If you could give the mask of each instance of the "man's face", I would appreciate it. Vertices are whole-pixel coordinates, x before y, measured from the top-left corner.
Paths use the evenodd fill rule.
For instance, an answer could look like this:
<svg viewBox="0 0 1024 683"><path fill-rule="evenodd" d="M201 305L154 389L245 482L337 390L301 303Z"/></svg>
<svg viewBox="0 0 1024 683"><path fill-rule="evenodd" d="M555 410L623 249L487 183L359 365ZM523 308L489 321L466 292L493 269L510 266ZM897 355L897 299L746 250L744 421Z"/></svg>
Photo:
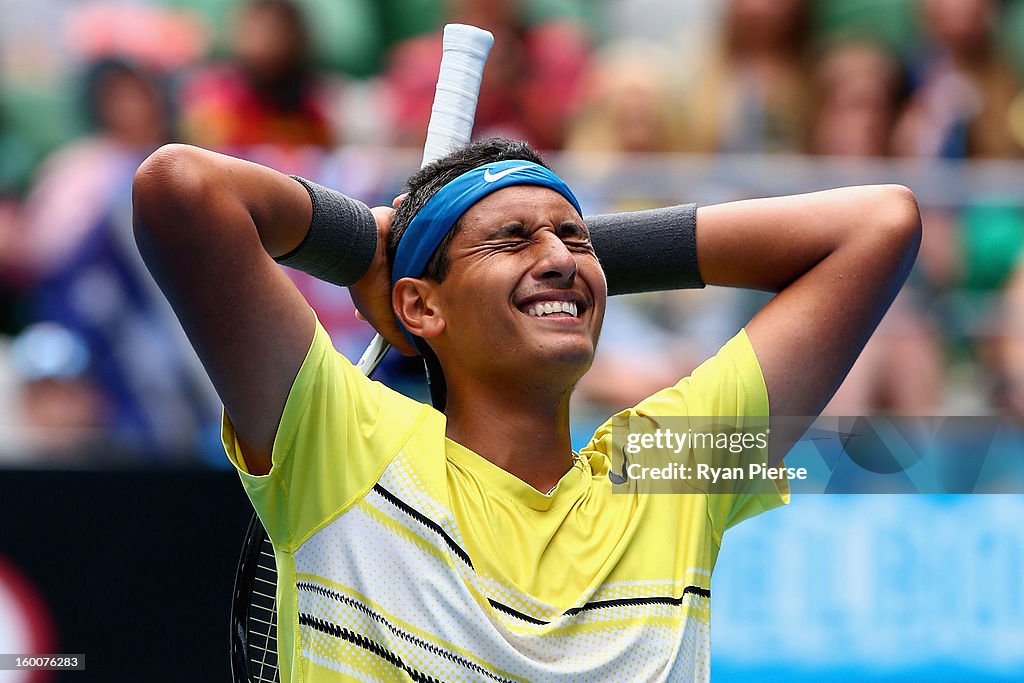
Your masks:
<svg viewBox="0 0 1024 683"><path fill-rule="evenodd" d="M445 321L446 358L480 377L512 370L520 379L573 384L591 365L605 309L606 283L582 218L566 199L552 189L534 186L511 186L490 194L471 207L462 217L461 228L449 246L450 271L437 289L439 311Z"/></svg>

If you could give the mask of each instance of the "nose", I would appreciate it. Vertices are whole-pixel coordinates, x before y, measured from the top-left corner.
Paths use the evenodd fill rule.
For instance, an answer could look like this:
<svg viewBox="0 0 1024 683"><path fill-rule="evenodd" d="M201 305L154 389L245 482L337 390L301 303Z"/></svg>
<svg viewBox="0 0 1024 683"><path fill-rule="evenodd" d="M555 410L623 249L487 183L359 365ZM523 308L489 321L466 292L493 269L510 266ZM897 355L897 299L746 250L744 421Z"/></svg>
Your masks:
<svg viewBox="0 0 1024 683"><path fill-rule="evenodd" d="M553 233L545 232L540 238L537 247L540 254L533 268L534 277L561 287L567 287L573 283L577 274L578 266L575 256L561 239Z"/></svg>

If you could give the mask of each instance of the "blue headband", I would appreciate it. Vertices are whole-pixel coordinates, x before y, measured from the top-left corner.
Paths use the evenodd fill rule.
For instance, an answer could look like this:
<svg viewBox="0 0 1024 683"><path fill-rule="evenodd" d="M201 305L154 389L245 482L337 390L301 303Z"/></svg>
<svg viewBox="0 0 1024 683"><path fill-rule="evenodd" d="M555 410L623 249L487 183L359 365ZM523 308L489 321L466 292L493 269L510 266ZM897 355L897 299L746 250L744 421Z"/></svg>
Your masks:
<svg viewBox="0 0 1024 683"><path fill-rule="evenodd" d="M579 203L567 185L549 169L526 160L509 160L484 165L462 174L438 190L415 215L402 235L392 267L392 286L402 277L421 277L430 259L460 217L479 200L500 189L516 185L530 185L550 188L562 195L582 215Z"/></svg>

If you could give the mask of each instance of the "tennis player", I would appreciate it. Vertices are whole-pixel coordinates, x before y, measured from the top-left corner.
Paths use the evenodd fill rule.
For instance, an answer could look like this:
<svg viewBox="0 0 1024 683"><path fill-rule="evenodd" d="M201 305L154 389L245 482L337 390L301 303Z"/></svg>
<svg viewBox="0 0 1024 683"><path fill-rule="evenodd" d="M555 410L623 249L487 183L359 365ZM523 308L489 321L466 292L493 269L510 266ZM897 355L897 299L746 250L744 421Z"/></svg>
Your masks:
<svg viewBox="0 0 1024 683"><path fill-rule="evenodd" d="M717 495L647 495L612 492L611 428L607 423L578 454L570 446L569 396L593 358L608 293L715 284L779 292L734 338L692 374L625 412L657 423L660 416L815 416L831 397L908 274L920 240L919 214L912 192L900 186L861 187L703 207L688 206L584 219L574 193L523 143L490 139L454 153L417 171L399 208L369 208L336 192L241 160L185 146L162 147L141 166L134 186L135 224L140 250L169 299L224 401L224 445L274 544L278 568L279 645L282 681L417 680L563 681L706 680L709 675L710 578L725 531L740 521L785 502L789 492L783 479L765 493L738 485ZM369 381L340 354L275 259L350 288L364 315L396 345L435 354L448 386L444 413ZM764 457L756 445L742 457Z"/></svg>

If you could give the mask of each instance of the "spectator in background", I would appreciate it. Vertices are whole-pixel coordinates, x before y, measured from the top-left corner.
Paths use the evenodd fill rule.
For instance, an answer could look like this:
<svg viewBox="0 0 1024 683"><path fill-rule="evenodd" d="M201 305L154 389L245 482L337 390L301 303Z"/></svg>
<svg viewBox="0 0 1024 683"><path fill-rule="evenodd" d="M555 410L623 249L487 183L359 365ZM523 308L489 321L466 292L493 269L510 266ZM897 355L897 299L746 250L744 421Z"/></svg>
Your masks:
<svg viewBox="0 0 1024 683"><path fill-rule="evenodd" d="M817 59L812 81L814 88L814 104L809 140L811 153L853 160L887 157L891 155L893 131L907 93L906 78L898 62L879 46L861 41L834 45ZM899 295L825 411L831 414L852 416L882 413L901 415L928 415L937 413L941 407L944 367L941 343L935 324L921 310L918 291L908 286ZM916 272L911 281L920 283L922 272Z"/></svg>
<svg viewBox="0 0 1024 683"><path fill-rule="evenodd" d="M861 158L887 157L891 154L893 129L907 95L906 78L899 63L879 46L864 42L850 42L837 45L825 51L817 61L812 80L814 91L809 150L812 154Z"/></svg>
<svg viewBox="0 0 1024 683"><path fill-rule="evenodd" d="M210 385L198 368L198 360L184 341L173 316L139 259L131 232L130 190L134 171L148 154L173 138L174 116L158 77L120 58L108 58L90 67L84 80L82 107L92 127L91 133L56 152L45 164L28 197L17 238L11 240L9 259L22 265L22 278L32 320L57 323L85 345L90 359L87 379L103 399L101 410L109 441L119 448L155 458L192 458L210 429L210 444L216 444L217 404ZM81 392L45 391L45 414L59 413L58 399L68 398L68 412L81 412Z"/></svg>
<svg viewBox="0 0 1024 683"><path fill-rule="evenodd" d="M1009 108L1020 86L1010 66L996 47L994 33L1000 10L997 0L920 0L920 19L926 35L927 47L913 70L914 95L897 129L897 153L910 156L965 158L1018 156L1021 148L1010 130Z"/></svg>
<svg viewBox="0 0 1024 683"><path fill-rule="evenodd" d="M181 91L185 138L194 144L221 149L260 145L332 147L339 142L332 111L339 94L329 81L316 75L312 67L309 32L300 6L291 0L252 0L241 6L235 24L229 62L204 69L192 78Z"/></svg>
<svg viewBox="0 0 1024 683"><path fill-rule="evenodd" d="M550 19L530 24L522 3L512 0L448 0L448 20L476 25L491 31L495 36L480 94L474 131L480 137L499 135L527 140L540 149L560 149L564 142L568 117L589 56L589 38L583 25L569 18ZM393 110L396 144L421 148L425 137L441 55L441 34L435 33L401 42L392 51L384 77L384 85Z"/></svg>
<svg viewBox="0 0 1024 683"><path fill-rule="evenodd" d="M614 154L672 153L680 149L682 133L678 115L681 104L677 79L671 67L672 57L670 52L650 43L626 42L605 47L593 60L583 80L565 149L572 152ZM642 202L644 207L650 206L650 202Z"/></svg>
<svg viewBox="0 0 1024 683"><path fill-rule="evenodd" d="M687 150L702 153L727 152L747 153L800 151L804 147L809 99L806 59L808 44L807 0L728 0L719 45L708 53L704 61L697 65L687 89L683 123Z"/></svg>
<svg viewBox="0 0 1024 683"><path fill-rule="evenodd" d="M30 326L12 340L0 340L0 429L5 435L0 450L0 461L25 461L50 462L92 455L109 458L111 454L104 430L106 424L105 405L102 394L89 376L90 354L83 340L68 330L54 323L39 323Z"/></svg>
<svg viewBox="0 0 1024 683"><path fill-rule="evenodd" d="M895 152L910 156L950 158L1019 158L1022 144L1012 133L1011 105L1021 86L1006 57L1000 53L995 39L1003 5L996 0L918 0L919 19L926 35L925 49L912 69L914 94L896 130ZM918 265L934 286L956 293L943 313L956 345L973 356L979 373L970 388L982 387L975 400L1004 413L1019 414L1020 395L1013 328L1019 294L1013 268L1024 248L1024 218L1016 200L976 195L969 205L956 211L939 209L927 210L923 219L926 226Z"/></svg>
<svg viewBox="0 0 1024 683"><path fill-rule="evenodd" d="M124 59L110 56L87 66L82 79L80 101L88 133L60 149L44 161L28 194L17 238L9 241L6 267L20 269L22 278L32 281L44 278L64 266L88 234L105 215L117 197L129 187L134 170L145 156L173 137L173 112L166 91L157 76Z"/></svg>

